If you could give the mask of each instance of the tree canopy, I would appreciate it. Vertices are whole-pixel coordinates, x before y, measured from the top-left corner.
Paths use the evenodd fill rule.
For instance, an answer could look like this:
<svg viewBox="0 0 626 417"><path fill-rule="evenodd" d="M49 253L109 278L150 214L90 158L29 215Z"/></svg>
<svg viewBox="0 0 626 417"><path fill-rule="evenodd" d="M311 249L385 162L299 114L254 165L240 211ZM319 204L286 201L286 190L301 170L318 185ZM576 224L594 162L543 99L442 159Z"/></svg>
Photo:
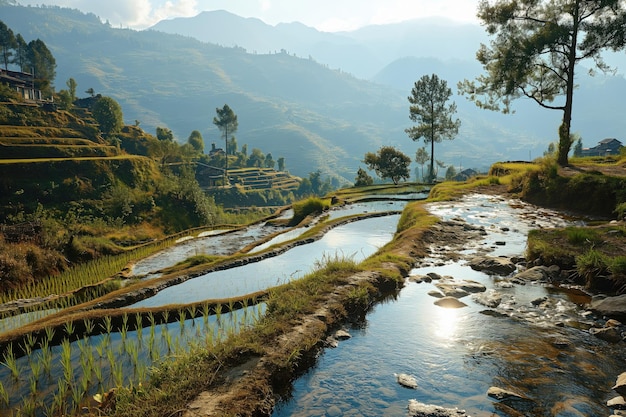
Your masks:
<svg viewBox="0 0 626 417"><path fill-rule="evenodd" d="M226 153L228 150L229 135L233 135L237 131L238 125L237 115L234 112L226 103L222 108L216 108L217 117L216 115L213 119L213 123L218 127L225 141L225 147L224 149ZM225 176L228 169L228 154L226 154Z"/></svg>
<svg viewBox="0 0 626 417"><path fill-rule="evenodd" d="M624 0L497 0L493 1L481 0L478 9L478 16L485 26L488 34L494 37L488 46L482 44L476 56L486 72L474 81L459 82L459 89L480 107L488 109L509 112L511 101L521 97L529 98L542 107L563 112L562 122L559 128L558 163L565 166L568 162L568 155L572 142L570 134L575 82L575 66L585 59L601 70L608 69L601 57L602 50L622 50L626 41L626 8ZM553 103L557 97L563 97L558 103Z"/></svg>
<svg viewBox="0 0 626 417"><path fill-rule="evenodd" d="M415 83L408 98L410 105L410 120L419 124L404 130L413 141L423 138L425 143L431 144L429 177L430 181L434 180L434 142L440 142L444 139L452 140L457 135L461 123L459 119L453 121L452 117L456 112L456 105L453 101L449 106L447 103L452 94L452 90L447 85L446 81L440 79L435 73L430 76L425 75Z"/></svg>
<svg viewBox="0 0 626 417"><path fill-rule="evenodd" d="M386 179L387 178L392 180L395 185L402 179L406 180L410 177L409 170L409 166L411 162L411 158L401 152L390 146L383 146L375 153L367 152L363 161L369 169L373 169L381 179Z"/></svg>
<svg viewBox="0 0 626 417"><path fill-rule="evenodd" d="M192 131L188 139L188 143L194 148L196 152L201 153L205 152L204 151L204 143L203 138L201 134L202 133L197 130L193 130L195 131Z"/></svg>
<svg viewBox="0 0 626 417"><path fill-rule="evenodd" d="M117 101L110 97L103 96L98 99L94 105L92 112L94 117L100 126L100 130L107 135L115 134L117 132L123 127L123 115L121 107Z"/></svg>

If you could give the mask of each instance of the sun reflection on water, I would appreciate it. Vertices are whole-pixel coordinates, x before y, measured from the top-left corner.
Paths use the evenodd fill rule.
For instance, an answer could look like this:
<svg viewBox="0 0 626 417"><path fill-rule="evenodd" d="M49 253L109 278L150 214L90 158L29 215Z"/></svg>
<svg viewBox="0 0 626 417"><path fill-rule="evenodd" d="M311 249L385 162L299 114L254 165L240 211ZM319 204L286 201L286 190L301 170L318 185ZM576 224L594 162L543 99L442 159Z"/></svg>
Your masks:
<svg viewBox="0 0 626 417"><path fill-rule="evenodd" d="M452 341L455 337L460 326L461 316L460 309L454 308L441 308L441 307L436 310L436 315L433 319L434 329L434 333L437 337L446 341Z"/></svg>

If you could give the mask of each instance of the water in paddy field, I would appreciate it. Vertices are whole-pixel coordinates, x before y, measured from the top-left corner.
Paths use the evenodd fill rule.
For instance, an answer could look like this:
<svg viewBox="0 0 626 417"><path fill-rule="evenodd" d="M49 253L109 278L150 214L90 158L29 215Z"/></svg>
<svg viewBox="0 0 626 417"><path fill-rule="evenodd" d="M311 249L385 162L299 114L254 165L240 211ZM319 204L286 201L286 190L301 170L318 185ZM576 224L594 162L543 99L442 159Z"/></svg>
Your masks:
<svg viewBox="0 0 626 417"><path fill-rule="evenodd" d="M301 277L313 271L315 265L326 257L345 256L360 262L392 239L399 219L399 215L392 215L361 220L339 226L328 231L323 238L314 242L295 247L282 254L238 267L212 272L165 289L154 296L129 306L131 308L160 306L170 304L183 304L210 299L232 298L271 288Z"/></svg>
<svg viewBox="0 0 626 417"><path fill-rule="evenodd" d="M352 338L341 342L337 348L324 350L314 367L294 382L292 392L276 408L273 416L406 416L409 400L415 399L423 403L464 410L473 417L508 416L608 416L613 413L604 404L616 395L611 389L618 375L626 370L626 353L621 344L611 344L591 336L586 330L591 324L580 304L581 296L537 285L512 285L502 278L473 270L463 261L444 261L435 253L433 258L424 260L411 274L435 273L451 276L458 280L474 280L487 286L485 294L498 296L502 300L498 307L488 308L468 296L461 299L468 306L460 309L445 309L434 304L435 299L427 293L436 289L435 283L407 283L397 296L378 304L363 320L348 327ZM529 228L561 226L569 223L556 213L514 201L488 196L468 196L462 202L430 204L428 210L447 220L454 219L485 227L487 234L467 247L468 254L490 251L492 256L522 254ZM493 386L510 390L533 400L515 405L520 413L487 396L487 390ZM398 384L394 374L406 373L416 378L418 389L404 388ZM537 305L531 302L544 297L545 301ZM507 245L495 245L495 241L505 241Z"/></svg>

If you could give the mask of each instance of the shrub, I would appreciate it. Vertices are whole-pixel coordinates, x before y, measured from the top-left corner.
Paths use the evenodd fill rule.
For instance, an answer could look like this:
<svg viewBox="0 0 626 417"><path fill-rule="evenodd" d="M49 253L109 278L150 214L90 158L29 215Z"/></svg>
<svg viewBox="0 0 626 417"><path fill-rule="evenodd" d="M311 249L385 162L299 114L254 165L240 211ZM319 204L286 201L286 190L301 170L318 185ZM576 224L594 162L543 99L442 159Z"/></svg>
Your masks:
<svg viewBox="0 0 626 417"><path fill-rule="evenodd" d="M319 214L328 209L330 206L329 202L321 199L317 197L311 197L304 200L294 203L293 206L294 214L290 222L290 225L297 225L309 215L314 214Z"/></svg>

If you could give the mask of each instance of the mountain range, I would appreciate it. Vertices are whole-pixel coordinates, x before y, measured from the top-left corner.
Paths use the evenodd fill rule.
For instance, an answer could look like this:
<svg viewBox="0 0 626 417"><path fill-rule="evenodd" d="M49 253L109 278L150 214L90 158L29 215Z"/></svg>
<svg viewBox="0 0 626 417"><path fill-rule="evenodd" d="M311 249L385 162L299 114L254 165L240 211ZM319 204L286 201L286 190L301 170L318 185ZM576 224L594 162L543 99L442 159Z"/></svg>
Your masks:
<svg viewBox="0 0 626 417"><path fill-rule="evenodd" d="M80 92L91 88L120 102L127 123L139 122L146 131L153 132L159 126L171 128L178 141L185 141L192 130L200 130L208 149L211 143L221 144L219 132L212 122L216 108L228 104L238 116L239 128L236 134L238 143L285 159L287 170L302 177L317 169L342 183L353 181L364 154L385 145L394 146L411 156L421 144L412 142L403 131L410 126L407 97L414 82L425 74L436 73L455 90L457 81L476 76L482 70L473 57L480 43L488 41L482 28L439 19L410 21L398 24L366 27L353 32L324 33L297 23L270 26L257 19L245 19L223 11L202 13L195 17L163 21L148 30L138 31L111 27L94 15L57 7L1 6L2 21L27 40L38 38L43 39L57 59L56 89L65 88L65 81L71 77L77 80ZM537 157L555 140L561 113L542 109L530 102L516 103L516 115L506 115L480 110L462 97L454 96L462 126L457 139L436 145L436 158L457 167L485 168L495 161L525 159ZM575 104L573 130L580 133L587 147L606 137L619 137L626 124L620 112L621 99L626 93L626 80L620 75L591 78L581 74Z"/></svg>

